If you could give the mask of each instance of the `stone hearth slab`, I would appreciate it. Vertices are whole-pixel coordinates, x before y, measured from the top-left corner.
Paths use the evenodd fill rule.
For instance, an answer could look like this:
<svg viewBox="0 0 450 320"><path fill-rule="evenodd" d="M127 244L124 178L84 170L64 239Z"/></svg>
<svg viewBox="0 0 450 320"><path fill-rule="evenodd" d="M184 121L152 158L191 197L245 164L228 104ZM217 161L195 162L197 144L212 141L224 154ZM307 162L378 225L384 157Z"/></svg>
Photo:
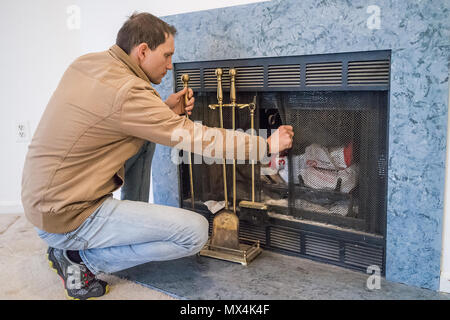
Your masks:
<svg viewBox="0 0 450 320"><path fill-rule="evenodd" d="M239 264L201 256L195 256L164 262L152 262L122 271L114 274L151 288L181 299L196 300L233 300L246 299L250 300L281 299L291 300L296 299L352 299L367 300L390 299L450 299L450 295L397 283L389 282L382 278L380 289L368 290L367 281L370 275L349 270L296 257L288 256L268 251L264 252L246 267Z"/></svg>

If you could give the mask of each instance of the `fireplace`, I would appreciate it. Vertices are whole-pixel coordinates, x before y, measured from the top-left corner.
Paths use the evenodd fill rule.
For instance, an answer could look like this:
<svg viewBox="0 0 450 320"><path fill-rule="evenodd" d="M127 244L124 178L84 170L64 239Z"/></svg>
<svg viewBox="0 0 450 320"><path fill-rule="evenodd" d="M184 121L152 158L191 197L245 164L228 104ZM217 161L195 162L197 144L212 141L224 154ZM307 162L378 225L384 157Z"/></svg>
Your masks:
<svg viewBox="0 0 450 320"><path fill-rule="evenodd" d="M365 272L368 266L376 265L385 274L385 254L389 92L390 74L390 50L349 53L180 63L174 65L175 86L177 91L182 89L181 74L190 75L190 87L195 91L196 107L191 119L212 127L219 127L219 113L207 106L217 103L215 69L219 67L224 70L223 85L226 104L231 81L227 72L231 67L237 69L236 84L238 103L248 103L256 99L255 129L276 130L282 123L293 126L295 134L293 148L287 153L271 159L270 164L256 164L255 200L266 204L268 211L266 219L259 220L236 211L240 219L240 236L247 239L258 240L263 248ZM221 164L193 164L195 210L204 215L212 222L213 216L204 203L209 200L220 201L224 200ZM236 167L237 202L251 199L251 165L239 163ZM179 167L180 206L191 210L191 197L188 166L182 163ZM236 109L236 128L250 129L249 111ZM231 109L224 108L224 127L231 128ZM227 164L227 183L232 186L232 166ZM232 190L228 187L228 199L232 199Z"/></svg>

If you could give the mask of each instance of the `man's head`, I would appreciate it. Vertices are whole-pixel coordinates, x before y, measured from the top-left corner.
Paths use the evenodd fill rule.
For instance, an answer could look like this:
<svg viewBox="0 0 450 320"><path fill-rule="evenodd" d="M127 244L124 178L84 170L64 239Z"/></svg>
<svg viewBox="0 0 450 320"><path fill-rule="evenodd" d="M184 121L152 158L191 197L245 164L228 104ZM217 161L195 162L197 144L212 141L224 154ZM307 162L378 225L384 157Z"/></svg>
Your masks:
<svg viewBox="0 0 450 320"><path fill-rule="evenodd" d="M127 20L119 31L117 37L116 44L126 52L131 58L135 62L139 65L152 83L159 84L168 70L172 69L172 56L174 52L174 37L176 33L176 29L158 18L148 13L135 13Z"/></svg>

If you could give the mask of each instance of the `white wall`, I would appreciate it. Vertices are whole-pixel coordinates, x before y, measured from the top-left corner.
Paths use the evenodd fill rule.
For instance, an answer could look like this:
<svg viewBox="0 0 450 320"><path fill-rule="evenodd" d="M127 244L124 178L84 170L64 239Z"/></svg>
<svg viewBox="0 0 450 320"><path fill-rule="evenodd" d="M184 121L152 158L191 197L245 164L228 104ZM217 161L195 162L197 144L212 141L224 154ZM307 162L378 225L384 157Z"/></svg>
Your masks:
<svg viewBox="0 0 450 320"><path fill-rule="evenodd" d="M448 112L447 137L447 152L446 169L445 190L444 209L444 213L442 245L441 266L440 291L450 293L450 140L450 111ZM449 84L449 90L448 105L450 108L450 81Z"/></svg>
<svg viewBox="0 0 450 320"><path fill-rule="evenodd" d="M245 4L259 2L264 2L268 0L192 0L188 1L184 0L167 0L159 1L137 0L120 1L100 0L78 0L81 9L82 23L81 31L82 35L82 48L83 52L101 51L108 47L115 42L117 32L123 23L134 11L145 12L149 12L159 17L177 14Z"/></svg>
<svg viewBox="0 0 450 320"><path fill-rule="evenodd" d="M261 0L217 0L211 1L197 0L193 1L169 0L161 1L137 0L121 1L99 0L1 0L0 5L0 40L2 44L0 54L0 144L2 152L0 158L1 177L0 182L0 213L23 212L20 197L22 169L29 142L16 142L16 122L24 122L29 124L30 138L34 132L47 103L67 66L77 57L88 52L107 50L114 42L117 32L127 17L135 11L146 11L158 16L163 16L229 6L260 1Z"/></svg>
<svg viewBox="0 0 450 320"><path fill-rule="evenodd" d="M34 132L43 111L62 74L67 66L80 52L79 32L69 30L66 26L66 16L65 11L70 2L66 0L41 0L37 1L29 0L16 0L12 1L0 1L1 54L0 65L1 74L0 79L0 141L2 153L0 160L1 175L0 184L0 212L22 212L20 201L20 188L22 168L28 145L27 142L17 143L15 125L17 121L28 122L30 135Z"/></svg>

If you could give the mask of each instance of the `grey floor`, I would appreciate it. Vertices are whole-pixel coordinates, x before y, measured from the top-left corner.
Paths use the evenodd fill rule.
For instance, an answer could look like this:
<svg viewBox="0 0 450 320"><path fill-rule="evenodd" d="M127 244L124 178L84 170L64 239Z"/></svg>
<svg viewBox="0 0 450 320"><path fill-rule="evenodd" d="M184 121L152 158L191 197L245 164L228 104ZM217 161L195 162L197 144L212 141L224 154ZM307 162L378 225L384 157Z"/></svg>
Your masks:
<svg viewBox="0 0 450 320"><path fill-rule="evenodd" d="M336 300L340 299L353 300L450 300L450 294L447 294L397 283L393 283L381 278L380 288L371 290L367 286L367 280L370 275L342 268L305 259L283 255L268 251L264 251L261 255L246 267L238 264L205 257L196 256L170 261L150 263L116 273L116 275L136 282L149 288L158 290L177 298L190 300L243 299L253 300L276 299L310 299L319 300L326 299Z"/></svg>

